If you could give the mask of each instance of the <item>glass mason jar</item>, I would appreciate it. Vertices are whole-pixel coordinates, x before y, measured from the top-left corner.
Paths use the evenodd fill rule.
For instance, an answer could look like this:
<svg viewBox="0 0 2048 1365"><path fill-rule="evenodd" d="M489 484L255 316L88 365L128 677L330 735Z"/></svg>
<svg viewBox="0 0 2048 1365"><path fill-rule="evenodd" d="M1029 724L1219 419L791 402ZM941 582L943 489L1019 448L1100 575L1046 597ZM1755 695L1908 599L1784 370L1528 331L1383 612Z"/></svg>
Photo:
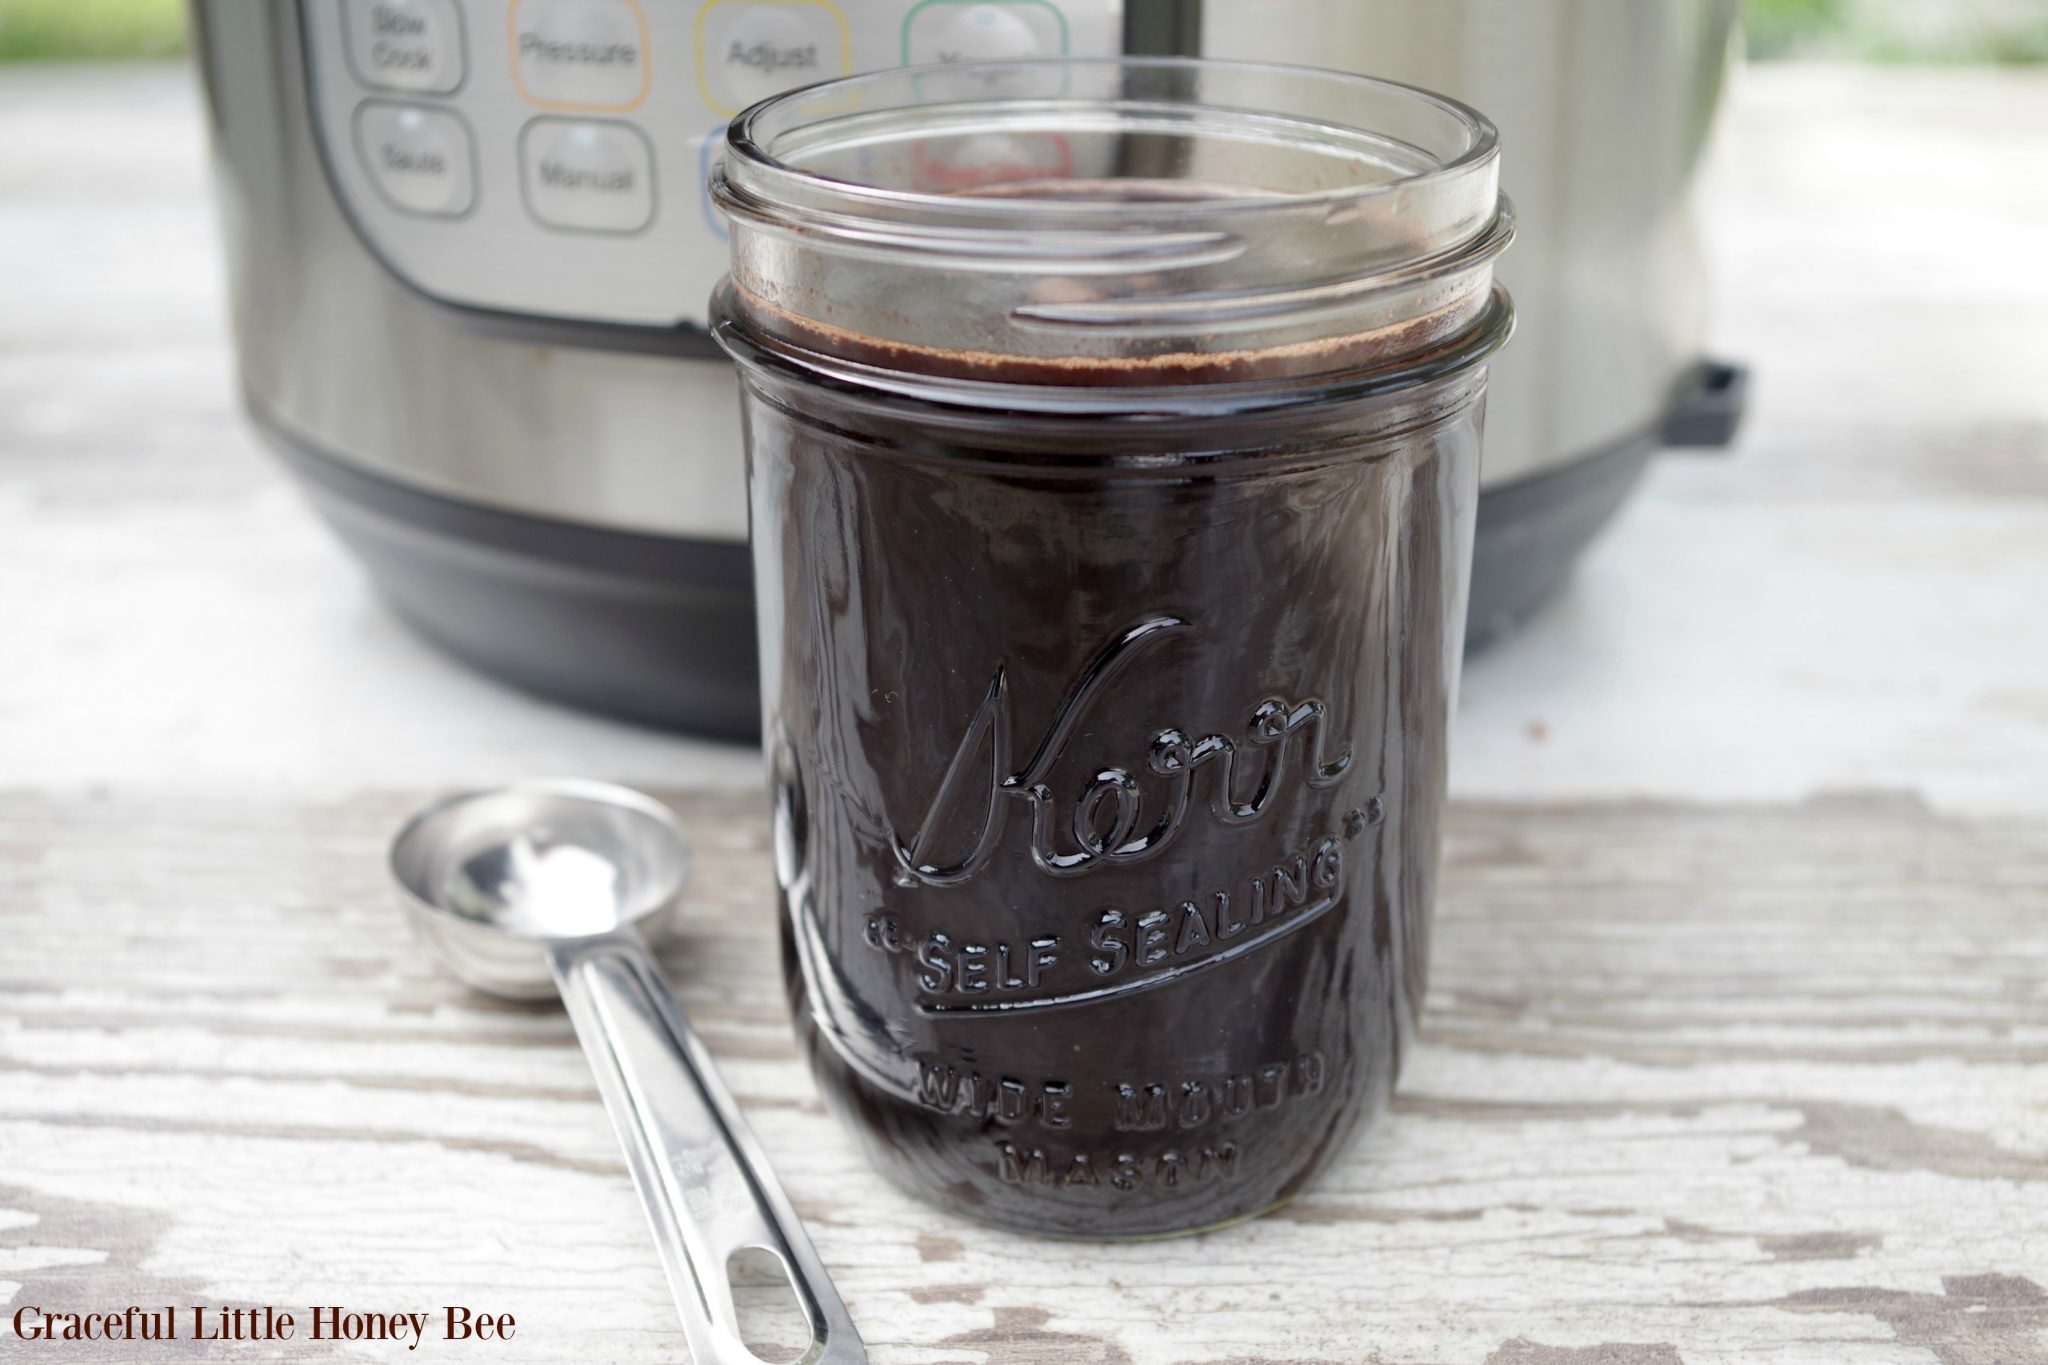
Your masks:
<svg viewBox="0 0 2048 1365"><path fill-rule="evenodd" d="M732 259L713 327L741 368L786 972L801 1037L820 1082L882 1170L907 1189L968 1215L1027 1230L1108 1238L1188 1231L1258 1214L1297 1193L1389 1093L1421 1001L1475 509L1485 363L1512 325L1491 264L1511 235L1492 126L1469 108L1412 88L1332 72L1224 62L1124 57L888 71L810 87L738 117L712 191L730 226Z"/></svg>

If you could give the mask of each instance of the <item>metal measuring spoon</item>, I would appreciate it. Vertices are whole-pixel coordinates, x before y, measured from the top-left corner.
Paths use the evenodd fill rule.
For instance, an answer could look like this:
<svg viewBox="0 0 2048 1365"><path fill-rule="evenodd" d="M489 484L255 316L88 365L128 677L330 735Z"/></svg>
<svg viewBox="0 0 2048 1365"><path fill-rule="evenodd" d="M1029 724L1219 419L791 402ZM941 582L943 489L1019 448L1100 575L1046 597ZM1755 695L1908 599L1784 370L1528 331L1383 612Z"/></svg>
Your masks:
<svg viewBox="0 0 2048 1365"><path fill-rule="evenodd" d="M735 1254L757 1248L775 1257L788 1275L812 1335L797 1365L865 1365L865 1349L799 1221L666 985L637 924L657 936L666 926L690 866L688 843L668 809L638 793L598 782L536 781L454 797L421 811L394 837L389 860L409 919L458 977L485 992L537 999L559 990L593 1070L651 1225L695 1365L760 1365L739 1334L728 1263Z"/></svg>

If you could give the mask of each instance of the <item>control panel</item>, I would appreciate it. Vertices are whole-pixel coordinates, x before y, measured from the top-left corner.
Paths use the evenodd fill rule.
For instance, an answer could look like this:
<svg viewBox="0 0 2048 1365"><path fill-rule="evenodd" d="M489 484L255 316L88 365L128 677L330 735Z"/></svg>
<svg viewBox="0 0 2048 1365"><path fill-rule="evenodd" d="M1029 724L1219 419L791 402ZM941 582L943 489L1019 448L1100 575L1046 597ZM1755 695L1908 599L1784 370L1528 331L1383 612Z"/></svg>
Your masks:
<svg viewBox="0 0 2048 1365"><path fill-rule="evenodd" d="M899 65L1068 54L1110 56L1122 50L1122 0L301 0L314 124L337 192L370 246L389 267L425 294L459 305L550 318L657 326L704 322L708 296L726 267L725 234L703 186L732 114L768 95L847 73Z"/></svg>

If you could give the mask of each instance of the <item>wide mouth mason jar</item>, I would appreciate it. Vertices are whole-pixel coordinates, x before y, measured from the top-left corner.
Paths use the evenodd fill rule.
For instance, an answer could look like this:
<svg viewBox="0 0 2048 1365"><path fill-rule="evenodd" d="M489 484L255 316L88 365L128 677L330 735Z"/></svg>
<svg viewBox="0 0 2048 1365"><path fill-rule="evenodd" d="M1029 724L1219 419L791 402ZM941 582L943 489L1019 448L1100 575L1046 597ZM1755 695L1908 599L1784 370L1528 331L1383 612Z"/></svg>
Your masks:
<svg viewBox="0 0 2048 1365"><path fill-rule="evenodd" d="M1491 124L1457 102L1388 82L1293 67L1124 57L910 68L827 83L764 102L736 119L712 191L731 229L732 272L716 298L714 331L741 367L786 968L800 1036L821 1084L887 1176L928 1200L1011 1227L1079 1236L1157 1236L1256 1215L1298 1193L1390 1091L1421 1000L1476 499L1485 362L1512 326L1491 265L1512 234Z"/></svg>

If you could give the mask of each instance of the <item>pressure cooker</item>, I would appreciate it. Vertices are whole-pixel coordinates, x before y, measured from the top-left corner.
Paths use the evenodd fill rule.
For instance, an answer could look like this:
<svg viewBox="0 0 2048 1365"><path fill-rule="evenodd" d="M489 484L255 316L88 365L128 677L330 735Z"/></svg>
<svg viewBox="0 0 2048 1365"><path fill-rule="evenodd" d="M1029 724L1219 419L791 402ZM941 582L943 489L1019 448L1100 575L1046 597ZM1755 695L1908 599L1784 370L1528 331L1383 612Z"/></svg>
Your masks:
<svg viewBox="0 0 2048 1365"><path fill-rule="evenodd" d="M400 614L455 656L523 687L600 711L713 736L751 737L759 716L740 417L733 370L705 333L707 301L726 264L725 230L703 191L731 115L766 95L861 69L1042 55L1189 54L1319 65L1410 82L1474 103L1502 128L1504 180L1522 229L1499 274L1517 302L1521 330L1492 377L1471 617L1474 644L1512 628L1549 595L1661 446L1725 444L1741 411L1741 371L1702 356L1706 290L1690 194L1731 60L1736 0L751 0L192 0L193 33L205 82L243 390L251 417Z"/></svg>

